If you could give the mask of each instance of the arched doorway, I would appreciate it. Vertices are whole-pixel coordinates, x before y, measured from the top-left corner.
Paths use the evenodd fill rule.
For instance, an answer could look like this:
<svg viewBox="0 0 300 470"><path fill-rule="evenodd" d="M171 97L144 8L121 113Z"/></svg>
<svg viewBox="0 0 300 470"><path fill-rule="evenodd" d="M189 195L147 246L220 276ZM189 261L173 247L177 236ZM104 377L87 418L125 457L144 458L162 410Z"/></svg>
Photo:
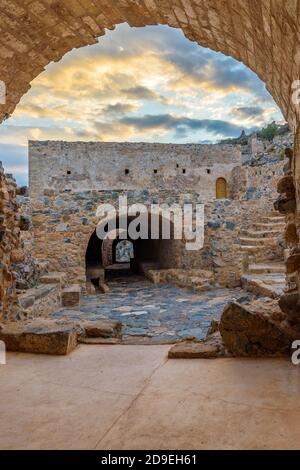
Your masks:
<svg viewBox="0 0 300 470"><path fill-rule="evenodd" d="M175 239L174 225L172 221L162 216L159 217L159 236L155 239L151 239L152 225L156 219L152 218L152 214L149 209L148 216L148 238L131 239L128 233L124 233L124 229L119 228L119 215L116 219L116 228L107 232L103 240L98 237L96 229L92 234L88 243L85 257L86 261L86 276L88 282L98 283L99 279L103 281L112 278L126 276L136 274L144 276L147 269L161 269L174 268L180 265L180 258L182 254L181 240ZM170 226L170 236L167 240L163 236L163 227L167 222ZM135 217L128 217L128 227L135 219ZM106 217L101 224L108 227L108 220Z"/></svg>
<svg viewBox="0 0 300 470"><path fill-rule="evenodd" d="M132 241L128 240L119 240L115 245L114 250L114 254L115 262L120 264L125 263L130 263L131 261L134 257L134 246Z"/></svg>
<svg viewBox="0 0 300 470"><path fill-rule="evenodd" d="M221 177L222 178L218 178L216 182L216 198L219 199L226 199L228 196L227 186L227 182L226 179Z"/></svg>

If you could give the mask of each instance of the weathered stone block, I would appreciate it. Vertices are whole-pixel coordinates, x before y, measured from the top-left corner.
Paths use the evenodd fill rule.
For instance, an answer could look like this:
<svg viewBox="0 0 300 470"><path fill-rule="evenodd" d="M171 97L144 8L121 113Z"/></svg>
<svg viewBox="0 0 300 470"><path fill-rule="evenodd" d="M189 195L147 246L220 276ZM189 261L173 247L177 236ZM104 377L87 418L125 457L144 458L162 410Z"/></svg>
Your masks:
<svg viewBox="0 0 300 470"><path fill-rule="evenodd" d="M285 195L289 198L294 198L295 196L295 189L294 185L293 176L286 176L282 178L281 178L278 183L277 188L278 193L283 194L287 194Z"/></svg>
<svg viewBox="0 0 300 470"><path fill-rule="evenodd" d="M281 309L287 316L291 323L300 324L300 297L298 292L289 292L291 293L287 293L280 298L279 305Z"/></svg>
<svg viewBox="0 0 300 470"><path fill-rule="evenodd" d="M299 336L299 332L292 329L286 321L279 321L275 318L283 318L277 301L271 301L261 300L259 301L254 301L248 304L240 304L236 302L231 303L225 307L220 324L220 330L224 343L226 349L235 356L248 356L252 357L259 356L275 356L288 354L293 341Z"/></svg>
<svg viewBox="0 0 300 470"><path fill-rule="evenodd" d="M288 257L287 261L286 262L287 274L291 274L299 270L300 270L300 252L296 253L295 253Z"/></svg>
<svg viewBox="0 0 300 470"><path fill-rule="evenodd" d="M20 263L24 261L25 257L24 251L20 249L16 249L11 252L11 262L14 264Z"/></svg>
<svg viewBox="0 0 300 470"><path fill-rule="evenodd" d="M281 214L285 214L294 213L296 210L296 200L294 199L288 199L281 196L280 196L274 204L274 206L275 210L280 212Z"/></svg>
<svg viewBox="0 0 300 470"><path fill-rule="evenodd" d="M75 284L65 288L62 292L62 306L64 307L68 307L70 308L78 306L80 304L81 288L79 285Z"/></svg>
<svg viewBox="0 0 300 470"><path fill-rule="evenodd" d="M297 232L297 228L295 224L293 223L288 223L286 227L285 234L285 240L288 246L294 246L298 245L299 241L299 237Z"/></svg>
<svg viewBox="0 0 300 470"><path fill-rule="evenodd" d="M58 284L62 286L64 286L66 282L66 274L61 272L51 272L53 273L48 273L42 276L41 275L40 282L43 284Z"/></svg>
<svg viewBox="0 0 300 470"><path fill-rule="evenodd" d="M21 231L29 231L31 226L31 219L30 217L25 215L21 215L20 217L20 221L19 223Z"/></svg>
<svg viewBox="0 0 300 470"><path fill-rule="evenodd" d="M196 342L192 341L187 341L179 343L172 347L167 356L171 359L210 359L219 357L223 357L227 355L224 346L223 341L219 332L215 332L205 339L206 340Z"/></svg>
<svg viewBox="0 0 300 470"><path fill-rule="evenodd" d="M96 321L80 321L80 327L84 330L85 334L88 338L93 338L100 337L104 338L119 337L121 336L122 327L121 323L117 321L105 320L100 320Z"/></svg>
<svg viewBox="0 0 300 470"><path fill-rule="evenodd" d="M4 324L0 330L0 340L4 341L8 351L56 355L67 355L76 348L77 342L77 332L73 325L60 324L49 320L33 320L35 321L23 322L21 321Z"/></svg>

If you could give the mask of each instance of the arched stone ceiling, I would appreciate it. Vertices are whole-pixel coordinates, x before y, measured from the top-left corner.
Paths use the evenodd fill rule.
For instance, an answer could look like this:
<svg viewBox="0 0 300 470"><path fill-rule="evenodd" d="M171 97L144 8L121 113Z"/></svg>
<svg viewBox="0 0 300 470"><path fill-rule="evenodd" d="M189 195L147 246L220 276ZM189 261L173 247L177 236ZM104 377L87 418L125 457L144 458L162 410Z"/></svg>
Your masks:
<svg viewBox="0 0 300 470"><path fill-rule="evenodd" d="M119 23L127 22L130 26L141 27L147 25L163 24L182 29L187 38L202 45L231 56L242 62L255 72L266 84L269 91L291 125L295 128L300 113L291 103L291 82L299 78L300 60L300 0L0 0L0 79L6 83L7 91L7 101L5 105L0 105L0 121L11 114L21 98L30 89L30 82L41 73L48 63L60 60L64 54L72 49L95 43L99 37L105 34L105 28L112 29Z"/></svg>

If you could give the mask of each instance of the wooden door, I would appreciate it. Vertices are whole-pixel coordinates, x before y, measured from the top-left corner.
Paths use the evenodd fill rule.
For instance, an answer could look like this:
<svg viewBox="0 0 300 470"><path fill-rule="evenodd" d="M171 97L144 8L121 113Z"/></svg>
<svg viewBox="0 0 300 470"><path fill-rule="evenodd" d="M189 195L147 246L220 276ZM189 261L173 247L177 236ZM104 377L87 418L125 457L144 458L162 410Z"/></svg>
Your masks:
<svg viewBox="0 0 300 470"><path fill-rule="evenodd" d="M216 184L216 198L219 199L226 199L227 197L227 183L225 179L223 178L218 178Z"/></svg>

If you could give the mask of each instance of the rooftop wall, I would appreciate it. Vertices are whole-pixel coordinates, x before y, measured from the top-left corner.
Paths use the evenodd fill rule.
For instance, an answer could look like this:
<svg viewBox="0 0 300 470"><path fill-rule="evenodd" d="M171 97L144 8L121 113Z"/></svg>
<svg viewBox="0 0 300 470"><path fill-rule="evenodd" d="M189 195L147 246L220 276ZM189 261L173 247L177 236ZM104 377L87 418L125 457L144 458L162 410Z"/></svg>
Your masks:
<svg viewBox="0 0 300 470"><path fill-rule="evenodd" d="M204 199L215 197L215 182L218 177L224 177L229 179L232 169L241 163L241 153L239 148L229 145L204 145L190 144L186 145L166 144L131 143L116 143L40 141L29 141L29 167L30 193L32 197L41 196L45 189L53 189L59 192L68 189L73 191L98 190L172 189L177 188L179 192L192 190L203 194Z"/></svg>

